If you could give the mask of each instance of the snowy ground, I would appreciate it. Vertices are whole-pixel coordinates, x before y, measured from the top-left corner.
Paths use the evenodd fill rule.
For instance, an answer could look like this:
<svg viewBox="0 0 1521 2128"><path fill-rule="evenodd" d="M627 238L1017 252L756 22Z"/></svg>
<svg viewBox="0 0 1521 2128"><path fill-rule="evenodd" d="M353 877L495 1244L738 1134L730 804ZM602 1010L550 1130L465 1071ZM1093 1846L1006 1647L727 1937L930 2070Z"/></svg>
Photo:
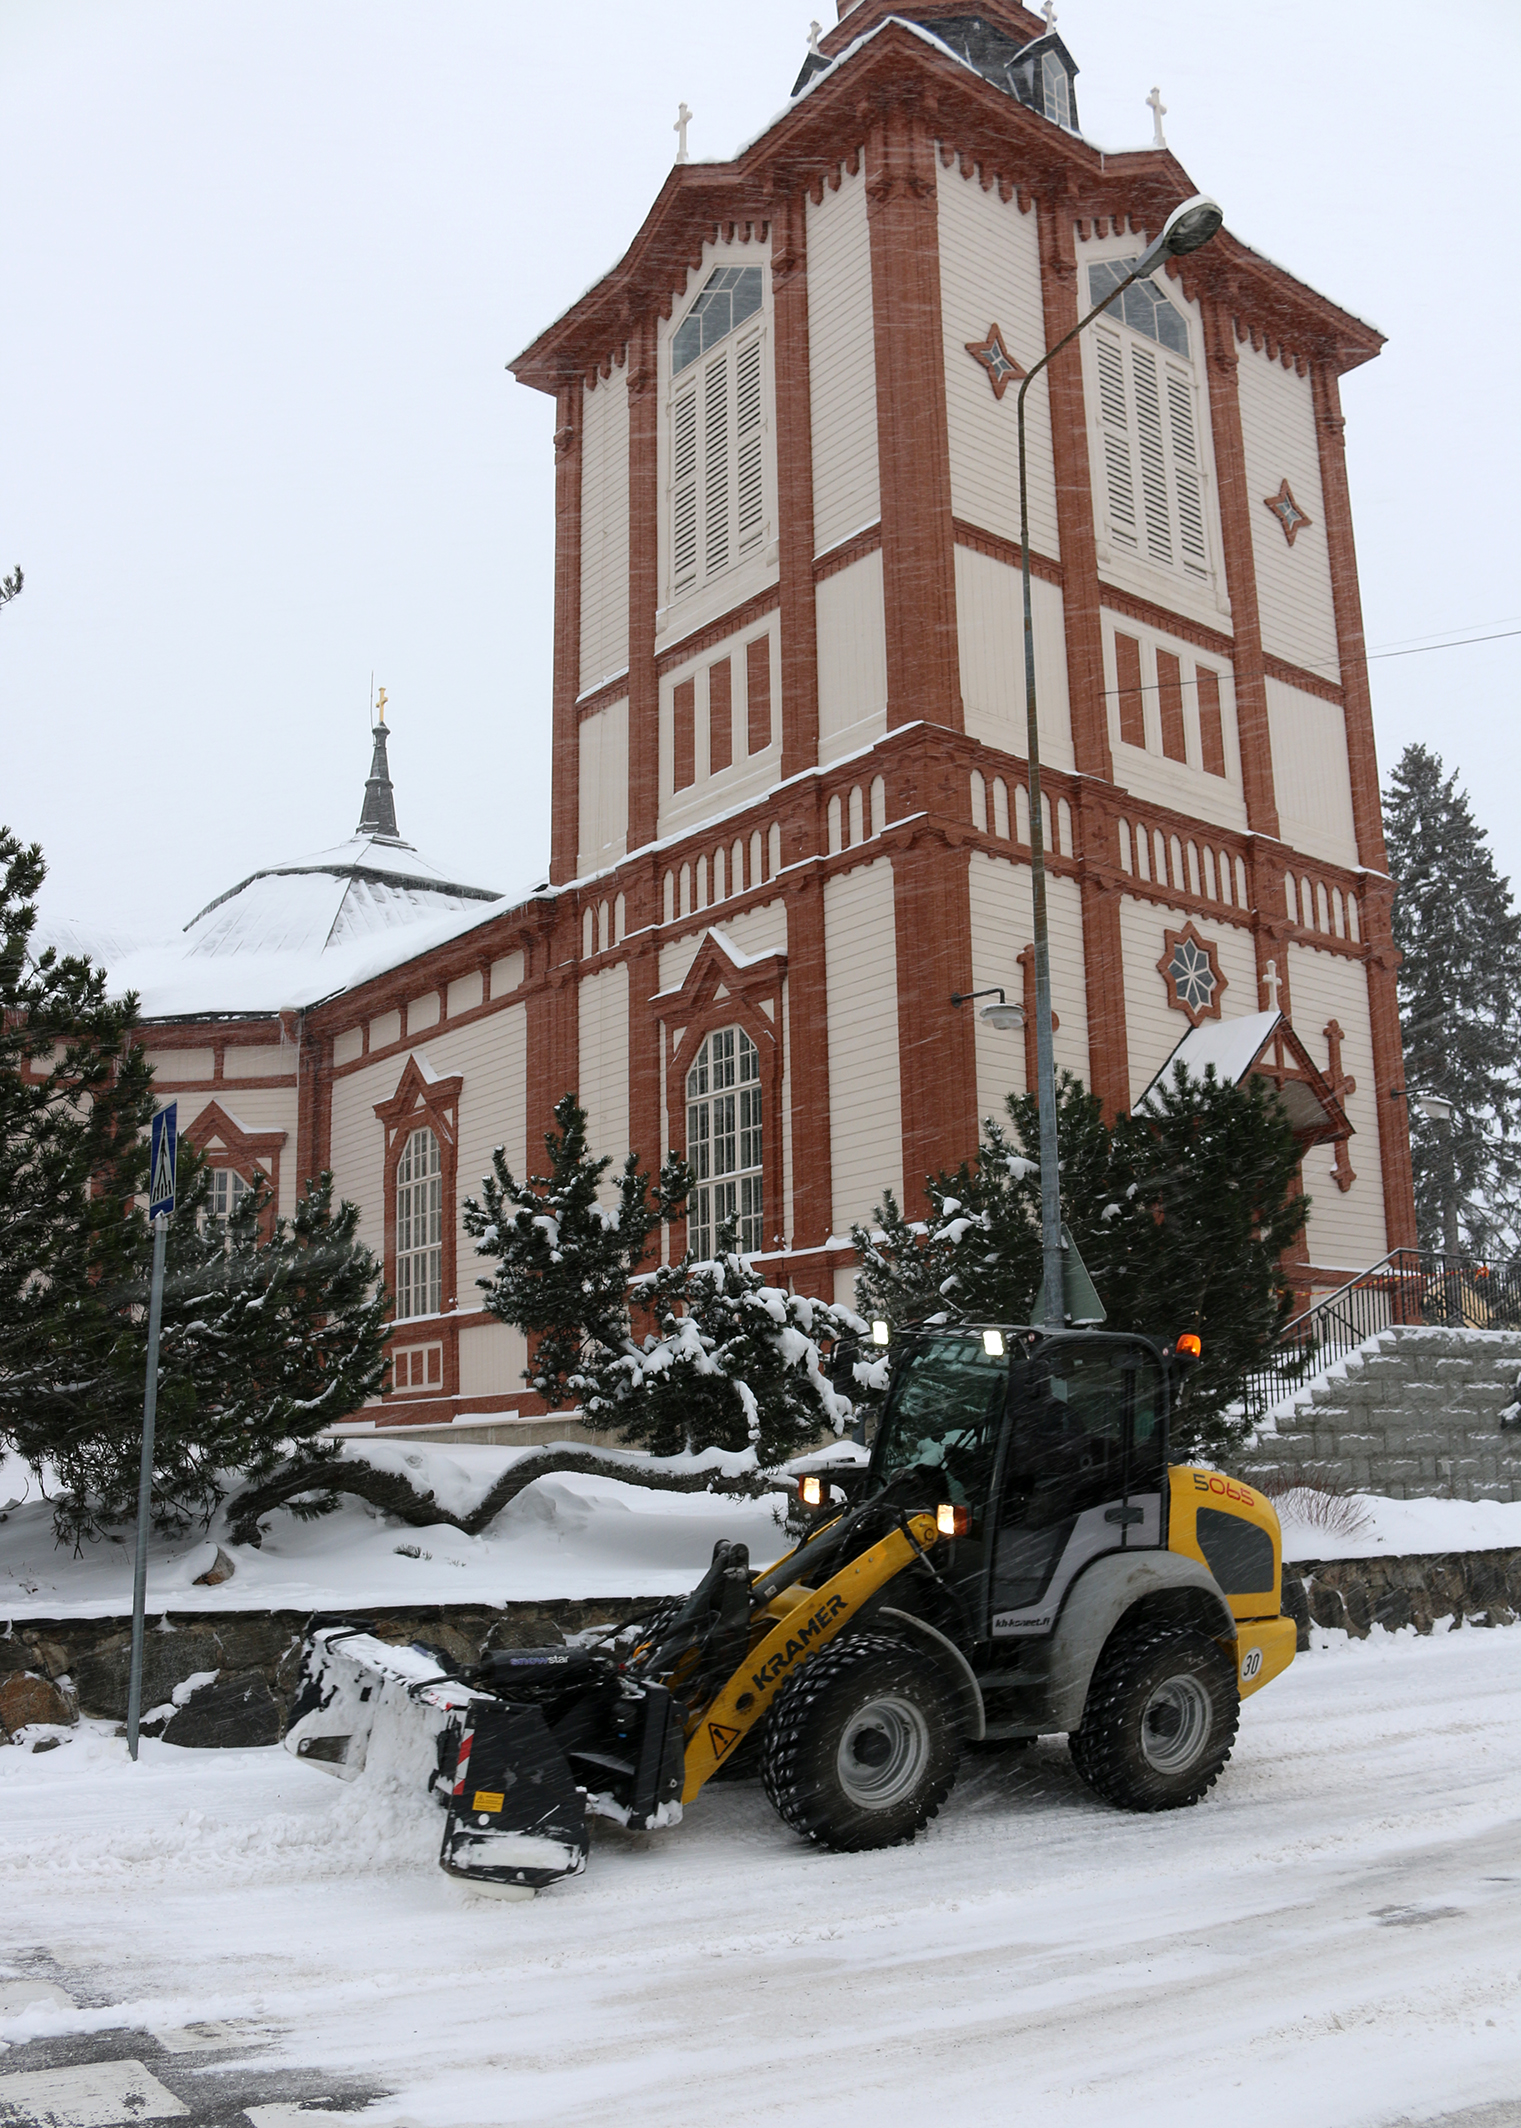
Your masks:
<svg viewBox="0 0 1521 2128"><path fill-rule="evenodd" d="M302 1523L283 1510L271 1515L262 1547L232 1546L221 1514L205 1534L151 1542L147 1600L150 1611L327 1610L359 1606L523 1601L657 1595L687 1590L708 1565L716 1538L746 1541L757 1564L788 1548L781 1524L785 1495L751 1501L719 1494L659 1492L598 1475L565 1473L533 1481L475 1538L444 1524L412 1529L356 1500L319 1521ZM0 1465L0 1618L108 1616L131 1608L131 1532L87 1547L79 1560L53 1544L50 1510L25 1466L13 1459ZM1295 1519L1292 1500L1284 1503L1284 1555L1292 1561L1521 1546L1521 1502L1399 1501L1360 1494L1346 1503L1351 1530L1330 1531ZM517 1460L542 1451L463 1444L444 1447L363 1436L345 1443L345 1453L402 1473L453 1513L468 1514ZM196 1578L214 1564L219 1542L235 1563L234 1577L215 1587L199 1586ZM733 1467L745 1459L715 1455L700 1460ZM628 1452L620 1460L634 1466L649 1459Z"/></svg>
<svg viewBox="0 0 1521 2128"><path fill-rule="evenodd" d="M942 1818L913 1848L851 1859L816 1853L788 1833L752 1784L713 1787L676 1831L634 1842L602 1828L587 1874L524 1906L487 1902L433 1867L438 1814L363 1783L347 1790L278 1751L193 1752L151 1742L134 1770L119 1743L90 1731L50 1753L0 1752L0 1965L0 2123L46 2121L42 2063L68 2061L109 2095L58 2122L164 2118L119 2095L132 2061L184 2118L231 2123L311 2120L268 2094L374 2100L363 2119L451 2128L555 2122L561 2128L771 2128L771 2124L1057 2123L1059 2128L1376 2128L1440 2121L1493 2128L1521 2118L1521 1628L1347 1640L1334 1634L1246 1706L1237 1754L1214 1795L1196 1810L1149 1820L1111 1812L1087 1797L1060 1745L970 1758ZM185 2026L229 2025L187 2055ZM22 2009L22 1977L55 1992Z"/></svg>

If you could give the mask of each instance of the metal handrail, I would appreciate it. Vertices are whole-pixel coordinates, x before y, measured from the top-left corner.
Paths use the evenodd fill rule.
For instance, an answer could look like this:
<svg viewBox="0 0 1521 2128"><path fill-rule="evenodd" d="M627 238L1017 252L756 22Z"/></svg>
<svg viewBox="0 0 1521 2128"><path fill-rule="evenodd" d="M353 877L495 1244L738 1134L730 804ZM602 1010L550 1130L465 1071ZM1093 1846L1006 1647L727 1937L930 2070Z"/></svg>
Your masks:
<svg viewBox="0 0 1521 2128"><path fill-rule="evenodd" d="M1258 1421L1275 1405L1380 1332L1398 1326L1521 1329L1521 1263L1493 1264L1434 1250L1399 1248L1289 1322L1280 1334L1270 1357L1244 1377L1240 1407L1251 1420Z"/></svg>

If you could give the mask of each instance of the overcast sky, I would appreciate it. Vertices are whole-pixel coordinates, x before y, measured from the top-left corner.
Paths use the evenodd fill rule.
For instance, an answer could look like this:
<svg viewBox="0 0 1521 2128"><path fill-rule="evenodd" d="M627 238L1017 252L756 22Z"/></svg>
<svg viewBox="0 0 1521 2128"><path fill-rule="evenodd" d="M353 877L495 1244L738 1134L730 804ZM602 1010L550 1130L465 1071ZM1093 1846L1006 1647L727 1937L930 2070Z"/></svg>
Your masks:
<svg viewBox="0 0 1521 2128"><path fill-rule="evenodd" d="M0 616L1 819L45 846L48 913L162 936L255 866L341 841L359 817L371 672L389 691L401 831L453 875L512 892L540 877L547 858L552 573L552 403L508 378L503 365L623 252L673 157L676 102L691 105L693 156L725 158L781 108L804 52L809 0L647 0L575 7L463 1L0 0L0 571L22 563L27 588ZM1521 628L1514 149L1521 15L1515 0L1419 9L1403 0L1062 0L1059 26L1078 61L1083 131L1105 148L1149 141L1148 89L1161 84L1169 143L1239 236L1386 331L1389 349L1343 385L1369 647ZM1505 871L1521 874L1520 635L1372 664L1382 768L1419 737L1461 770Z"/></svg>

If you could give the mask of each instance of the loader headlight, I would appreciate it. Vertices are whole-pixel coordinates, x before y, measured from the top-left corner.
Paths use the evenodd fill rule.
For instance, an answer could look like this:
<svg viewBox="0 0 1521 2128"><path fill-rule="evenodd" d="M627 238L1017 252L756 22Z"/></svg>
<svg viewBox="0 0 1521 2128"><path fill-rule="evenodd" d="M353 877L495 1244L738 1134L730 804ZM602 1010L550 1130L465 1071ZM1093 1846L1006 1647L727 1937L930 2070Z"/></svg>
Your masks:
<svg viewBox="0 0 1521 2128"><path fill-rule="evenodd" d="M885 1320L877 1319L872 1321L871 1330L872 1344L881 1347L886 1347L890 1341L890 1330L889 1325Z"/></svg>
<svg viewBox="0 0 1521 2128"><path fill-rule="evenodd" d="M823 1502L823 1481L816 1473L801 1477L799 1489L800 1498L803 1505L812 1508L820 1507Z"/></svg>
<svg viewBox="0 0 1521 2128"><path fill-rule="evenodd" d="M985 1354L992 1357L1003 1357L1005 1353L1005 1343L1002 1331L995 1329L987 1329L982 1332L982 1340Z"/></svg>
<svg viewBox="0 0 1521 2128"><path fill-rule="evenodd" d="M964 1504L940 1503L936 1510L936 1524L938 1533L943 1536L956 1537L968 1535L971 1524L971 1507Z"/></svg>

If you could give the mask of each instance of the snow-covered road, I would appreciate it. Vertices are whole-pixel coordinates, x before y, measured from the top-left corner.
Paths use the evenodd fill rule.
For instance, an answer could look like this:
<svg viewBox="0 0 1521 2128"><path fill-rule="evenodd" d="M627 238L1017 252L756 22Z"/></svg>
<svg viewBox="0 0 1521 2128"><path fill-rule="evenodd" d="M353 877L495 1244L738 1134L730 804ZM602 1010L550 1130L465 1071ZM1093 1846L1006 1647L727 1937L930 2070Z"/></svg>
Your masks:
<svg viewBox="0 0 1521 2128"><path fill-rule="evenodd" d="M222 2050L232 2106L237 2067L321 2071L333 2090L384 2089L365 2119L467 2128L499 2123L707 2128L779 2123L1035 2123L1088 2128L1336 2128L1459 2120L1468 2128L1521 2122L1521 1628L1328 1642L1246 1706L1238 1752L1213 1797L1193 1811L1147 1820L1105 1810L1078 1783L1062 1746L970 1757L942 1819L914 1848L854 1859L814 1853L785 1830L754 1785L710 1789L676 1833L635 1842L603 1830L586 1876L524 1906L471 1895L431 1867L439 1820L333 1784L279 1752L195 1753L151 1744L134 1772L117 1742L84 1737L46 1756L0 1751L0 1952L7 1972L52 1980L82 2008L55 2001L0 2020L0 2122L31 2121L5 2083L47 2036L120 2034L115 2051L150 2059L145 2033L207 2020L250 2020L255 2046Z"/></svg>

